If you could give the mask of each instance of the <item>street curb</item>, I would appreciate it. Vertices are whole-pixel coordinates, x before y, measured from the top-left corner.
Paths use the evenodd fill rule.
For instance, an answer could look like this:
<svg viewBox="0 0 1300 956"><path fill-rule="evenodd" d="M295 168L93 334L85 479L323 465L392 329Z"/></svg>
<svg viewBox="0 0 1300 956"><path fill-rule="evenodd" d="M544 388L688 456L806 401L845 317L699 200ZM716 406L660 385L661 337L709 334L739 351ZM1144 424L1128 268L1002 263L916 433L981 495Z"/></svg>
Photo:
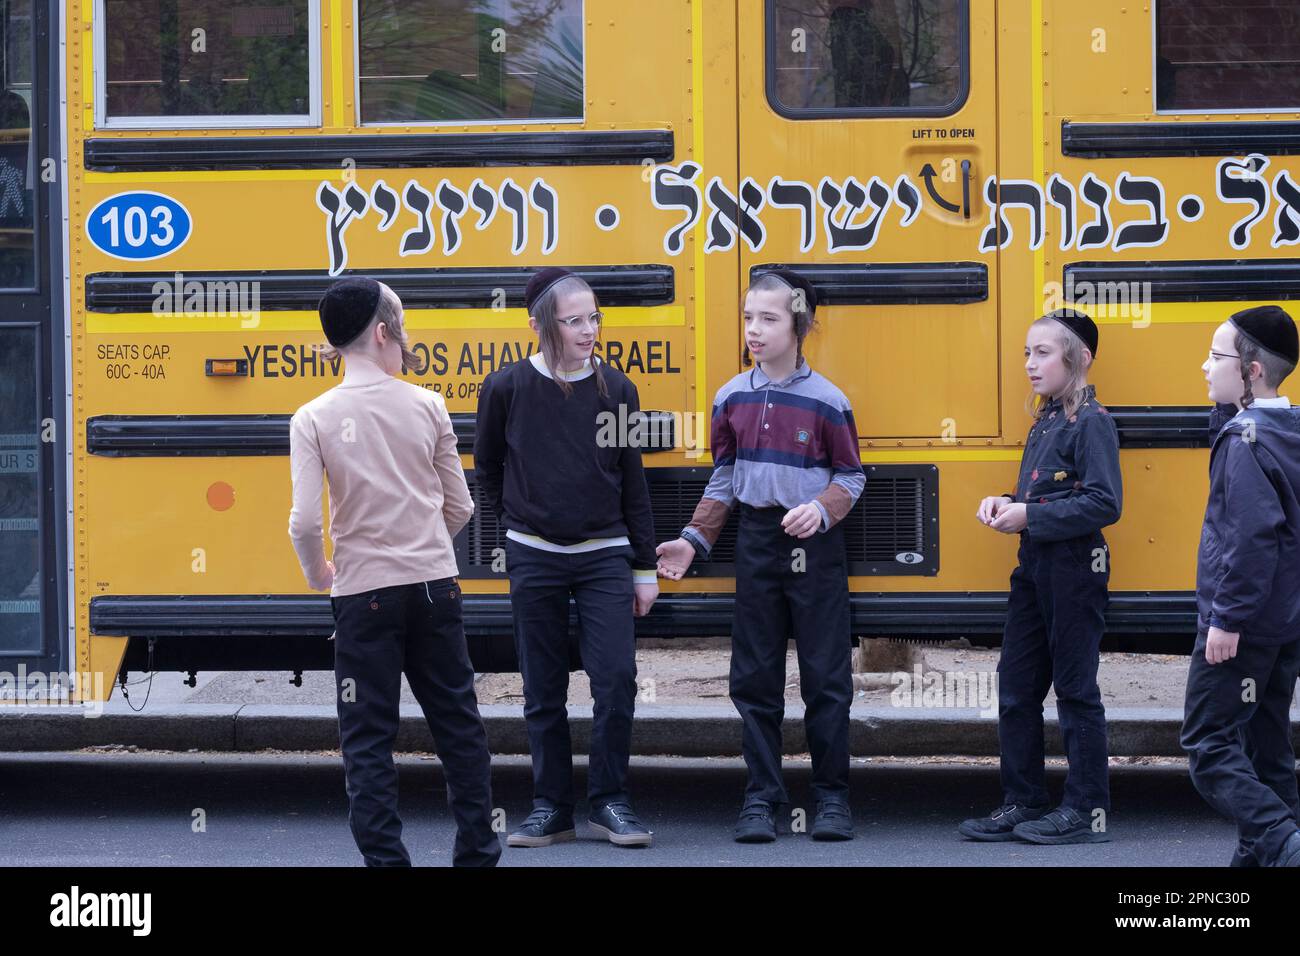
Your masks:
<svg viewBox="0 0 1300 956"><path fill-rule="evenodd" d="M45 708L0 706L0 751L50 751L119 746L145 750L225 752L338 751L337 715L334 706L294 705L187 704L134 711L115 701L93 718L79 707ZM997 720L974 709L853 707L848 745L854 757L909 756L997 756ZM733 708L720 706L659 706L642 704L634 719L632 753L639 756L727 757L740 755L741 723ZM1114 708L1107 711L1109 755L1127 757L1184 756L1178 740L1184 712L1174 708ZM493 754L527 754L528 748L522 705L480 705ZM417 706L403 704L396 751L416 753L434 753L433 739ZM787 754L808 752L801 707L789 706L784 727L784 749ZM569 707L573 752L584 755L589 749L592 714L590 707ZM1055 709L1045 708L1047 754L1063 754Z"/></svg>

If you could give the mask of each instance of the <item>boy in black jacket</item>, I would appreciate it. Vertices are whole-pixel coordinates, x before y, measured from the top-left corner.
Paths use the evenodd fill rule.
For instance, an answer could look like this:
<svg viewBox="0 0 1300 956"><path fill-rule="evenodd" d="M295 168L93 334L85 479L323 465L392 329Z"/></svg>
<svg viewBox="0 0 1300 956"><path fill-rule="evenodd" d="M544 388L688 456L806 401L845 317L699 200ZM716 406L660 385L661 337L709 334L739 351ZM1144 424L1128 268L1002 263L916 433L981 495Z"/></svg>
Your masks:
<svg viewBox="0 0 1300 956"><path fill-rule="evenodd" d="M1087 378L1098 350L1099 330L1087 314L1062 308L1038 318L1028 328L1025 351L1034 420L1026 440L1015 493L982 499L976 516L996 532L1021 535L1017 567L1012 573L998 674L999 739L1003 803L987 817L964 820L958 829L968 839L992 842L1026 841L1054 845L1107 841L1110 806L1106 717L1097 678L1112 560L1103 530L1121 518L1122 488L1117 427ZM1060 804L1053 809L1046 786L1043 702L1053 687L1069 770Z"/></svg>
<svg viewBox="0 0 1300 956"><path fill-rule="evenodd" d="M1300 866L1300 810L1289 710L1300 668L1300 593L1295 586L1300 556L1300 411L1275 392L1300 359L1300 344L1293 319L1275 305L1239 311L1216 330L1204 369L1212 401L1233 404L1239 412L1212 436L1209 495L1198 556L1197 586L1198 636L1190 663L1181 744L1188 753L1193 783L1210 805L1238 824L1239 845L1230 864L1236 866Z"/></svg>
<svg viewBox="0 0 1300 956"><path fill-rule="evenodd" d="M636 687L634 616L646 615L658 596L653 519L637 429L640 418L638 390L628 377L594 355L603 316L589 284L568 270L550 266L535 272L524 293L531 328L537 333L540 350L485 377L480 394L474 451L476 474L485 505L503 524L513 623L525 698L525 719L534 771L534 810L506 839L510 847L543 847L575 838L571 740L566 707L570 660L570 597L577 606L580 654L594 700L588 766L589 825L617 846L649 846L653 835L631 809L627 783ZM631 424L629 434L619 434L618 422Z"/></svg>

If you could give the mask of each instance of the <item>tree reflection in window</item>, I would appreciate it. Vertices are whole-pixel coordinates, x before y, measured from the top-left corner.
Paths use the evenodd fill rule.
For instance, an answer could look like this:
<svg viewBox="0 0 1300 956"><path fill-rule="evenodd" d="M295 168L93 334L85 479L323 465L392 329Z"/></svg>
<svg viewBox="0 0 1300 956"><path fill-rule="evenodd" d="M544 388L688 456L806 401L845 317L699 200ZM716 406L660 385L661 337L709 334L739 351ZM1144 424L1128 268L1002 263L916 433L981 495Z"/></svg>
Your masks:
<svg viewBox="0 0 1300 956"><path fill-rule="evenodd" d="M768 48L774 59L774 101L787 111L879 109L905 111L920 109L932 111L956 104L962 96L966 4L960 0L769 0L774 6L773 31Z"/></svg>
<svg viewBox="0 0 1300 956"><path fill-rule="evenodd" d="M361 117L363 123L437 122L582 119L583 84L582 0L359 0L359 29Z"/></svg>
<svg viewBox="0 0 1300 956"><path fill-rule="evenodd" d="M106 0L106 115L110 118L144 117L303 116L310 114L309 0L292 0L277 3L266 0Z"/></svg>

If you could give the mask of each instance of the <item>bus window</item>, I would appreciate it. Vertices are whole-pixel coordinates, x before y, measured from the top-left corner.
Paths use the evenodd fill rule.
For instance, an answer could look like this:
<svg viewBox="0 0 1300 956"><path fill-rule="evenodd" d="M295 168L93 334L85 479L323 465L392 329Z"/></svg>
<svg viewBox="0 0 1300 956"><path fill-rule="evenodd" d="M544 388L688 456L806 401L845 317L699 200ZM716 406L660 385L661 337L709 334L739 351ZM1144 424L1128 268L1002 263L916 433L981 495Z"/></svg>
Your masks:
<svg viewBox="0 0 1300 956"><path fill-rule="evenodd" d="M956 111L967 97L968 15L966 0L767 0L767 41L768 99L775 111L790 118L867 115L947 115Z"/></svg>
<svg viewBox="0 0 1300 956"><path fill-rule="evenodd" d="M359 105L363 124L499 121L574 121L583 119L583 49L582 0L552 0L544 5L531 0L406 0L359 0Z"/></svg>
<svg viewBox="0 0 1300 956"><path fill-rule="evenodd" d="M33 154L31 130L32 62L32 0L11 0L3 5L3 39L0 43L0 54L3 58L3 85L0 89L0 290L31 289L36 282L33 234L35 158Z"/></svg>
<svg viewBox="0 0 1300 956"><path fill-rule="evenodd" d="M1300 107L1300 0L1278 0L1266 5L1245 5L1229 0L1157 0L1155 7L1155 73L1156 109L1172 111L1235 110L1245 111L1292 110Z"/></svg>
<svg viewBox="0 0 1300 956"><path fill-rule="evenodd" d="M97 69L97 126L112 128L162 128L319 125L316 89L318 82L318 4L303 0L102 0L104 15L96 17Z"/></svg>

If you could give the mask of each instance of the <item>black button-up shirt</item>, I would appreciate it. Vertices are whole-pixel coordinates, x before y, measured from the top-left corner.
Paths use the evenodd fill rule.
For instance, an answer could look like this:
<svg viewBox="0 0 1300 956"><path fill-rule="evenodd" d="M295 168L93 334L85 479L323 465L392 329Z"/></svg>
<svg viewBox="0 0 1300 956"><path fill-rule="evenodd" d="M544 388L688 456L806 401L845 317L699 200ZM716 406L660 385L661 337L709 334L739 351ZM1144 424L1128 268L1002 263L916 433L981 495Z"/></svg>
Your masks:
<svg viewBox="0 0 1300 956"><path fill-rule="evenodd" d="M1013 500L1027 504L1027 534L1032 541L1047 542L1085 536L1116 522L1121 515L1122 493L1117 426L1108 412L1095 398L1095 386L1089 385L1075 414L1067 418L1061 399L1049 399L1028 433Z"/></svg>

